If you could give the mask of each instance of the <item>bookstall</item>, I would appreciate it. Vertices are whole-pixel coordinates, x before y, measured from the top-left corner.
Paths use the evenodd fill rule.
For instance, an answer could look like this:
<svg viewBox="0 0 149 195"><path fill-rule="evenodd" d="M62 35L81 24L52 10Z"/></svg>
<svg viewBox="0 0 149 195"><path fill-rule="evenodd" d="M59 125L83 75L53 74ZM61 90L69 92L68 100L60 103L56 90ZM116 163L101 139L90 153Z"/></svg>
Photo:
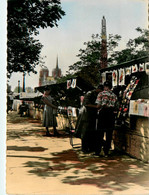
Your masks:
<svg viewBox="0 0 149 195"><path fill-rule="evenodd" d="M114 143L115 149L121 150L126 152L132 156L142 160L149 163L149 61L148 57L141 57L143 58L136 59L119 65L104 69L100 70L101 76L101 81L103 84L105 80L110 80L112 83L113 90L118 97L117 113L116 118L116 123L114 133Z"/></svg>

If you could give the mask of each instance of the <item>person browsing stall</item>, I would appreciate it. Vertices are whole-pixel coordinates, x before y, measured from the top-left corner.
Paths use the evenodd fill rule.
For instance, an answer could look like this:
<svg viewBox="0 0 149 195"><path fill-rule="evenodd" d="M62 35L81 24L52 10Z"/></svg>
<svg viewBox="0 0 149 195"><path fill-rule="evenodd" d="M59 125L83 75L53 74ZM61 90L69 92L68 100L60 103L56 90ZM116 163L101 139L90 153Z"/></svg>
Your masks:
<svg viewBox="0 0 149 195"><path fill-rule="evenodd" d="M43 120L43 126L46 127L46 136L51 136L51 135L48 128L51 127L53 127L54 135L55 136L59 135L59 134L56 128L57 124L56 118L57 106L56 107L53 103L54 99L52 98L50 94L51 92L50 88L49 90L48 88L47 91L46 89L42 98L43 103L44 101L45 107L44 105Z"/></svg>
<svg viewBox="0 0 149 195"><path fill-rule="evenodd" d="M104 90L98 94L96 101L97 106L99 110L98 121L97 129L96 144L96 150L95 154L98 155L100 155L101 150L103 142L104 133L106 133L106 139L105 141L103 151L104 149L104 154L107 156L109 154L109 150L111 147L112 135L114 128L115 121L115 117L114 112L117 100L117 96L112 92L111 87L112 87L110 82L106 81L104 84Z"/></svg>
<svg viewBox="0 0 149 195"><path fill-rule="evenodd" d="M90 152L95 150L94 147L95 147L94 142L95 144L95 133L96 121L97 109L95 103L98 93L102 91L103 90L103 86L101 85L100 84L97 88L91 91L89 91L85 94L81 111L78 117L78 119L76 125L76 137L77 137L81 138L82 150L84 152Z"/></svg>

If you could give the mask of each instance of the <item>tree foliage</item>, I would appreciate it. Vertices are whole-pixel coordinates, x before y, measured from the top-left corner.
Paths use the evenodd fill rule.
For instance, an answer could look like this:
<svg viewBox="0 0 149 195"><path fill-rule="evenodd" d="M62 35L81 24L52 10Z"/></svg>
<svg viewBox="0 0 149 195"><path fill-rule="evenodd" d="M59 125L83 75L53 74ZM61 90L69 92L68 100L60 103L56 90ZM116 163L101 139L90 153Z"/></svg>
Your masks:
<svg viewBox="0 0 149 195"><path fill-rule="evenodd" d="M23 92L23 88L21 87L16 86L13 92L18 93L18 91Z"/></svg>
<svg viewBox="0 0 149 195"><path fill-rule="evenodd" d="M138 27L136 30L139 34L140 32L140 36L137 37L133 39L129 39L128 43L126 44L126 48L120 51L116 51L113 55L113 64L118 64L132 60L137 59L135 58L140 58L148 55L149 42L148 35L149 31L145 29L142 29Z"/></svg>
<svg viewBox="0 0 149 195"><path fill-rule="evenodd" d="M7 44L8 52L7 50L8 56L8 63L7 68L8 76L10 76L12 72L36 72L35 69L36 66L39 65L41 59L40 54L42 46L39 40L35 40L33 36L36 36L39 32L39 28L44 28L58 26L57 22L62 18L65 14L60 5L61 5L59 0L8 0L8 15L7 19L8 25L8 40Z"/></svg>

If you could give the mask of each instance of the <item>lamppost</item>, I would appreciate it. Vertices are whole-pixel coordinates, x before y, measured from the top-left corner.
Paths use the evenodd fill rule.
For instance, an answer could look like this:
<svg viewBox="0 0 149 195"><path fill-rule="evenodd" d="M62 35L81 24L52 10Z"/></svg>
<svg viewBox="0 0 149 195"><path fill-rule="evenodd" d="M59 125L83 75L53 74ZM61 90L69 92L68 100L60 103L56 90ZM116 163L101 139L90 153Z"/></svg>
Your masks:
<svg viewBox="0 0 149 195"><path fill-rule="evenodd" d="M25 92L25 66L23 66L23 92Z"/></svg>
<svg viewBox="0 0 149 195"><path fill-rule="evenodd" d="M23 92L25 92L25 72L23 72Z"/></svg>
<svg viewBox="0 0 149 195"><path fill-rule="evenodd" d="M18 93L20 93L20 80L18 80Z"/></svg>

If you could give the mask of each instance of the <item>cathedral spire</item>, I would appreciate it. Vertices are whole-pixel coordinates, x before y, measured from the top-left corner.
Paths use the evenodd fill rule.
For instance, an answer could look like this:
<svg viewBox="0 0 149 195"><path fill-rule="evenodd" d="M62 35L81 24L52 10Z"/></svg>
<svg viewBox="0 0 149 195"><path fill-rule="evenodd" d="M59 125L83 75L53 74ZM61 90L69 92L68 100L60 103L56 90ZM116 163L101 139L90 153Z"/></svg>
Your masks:
<svg viewBox="0 0 149 195"><path fill-rule="evenodd" d="M55 78L53 79L57 78L60 78L62 76L61 71L60 67L59 69L58 60L58 56L57 54L56 63L56 69L55 67L52 71L52 76Z"/></svg>

